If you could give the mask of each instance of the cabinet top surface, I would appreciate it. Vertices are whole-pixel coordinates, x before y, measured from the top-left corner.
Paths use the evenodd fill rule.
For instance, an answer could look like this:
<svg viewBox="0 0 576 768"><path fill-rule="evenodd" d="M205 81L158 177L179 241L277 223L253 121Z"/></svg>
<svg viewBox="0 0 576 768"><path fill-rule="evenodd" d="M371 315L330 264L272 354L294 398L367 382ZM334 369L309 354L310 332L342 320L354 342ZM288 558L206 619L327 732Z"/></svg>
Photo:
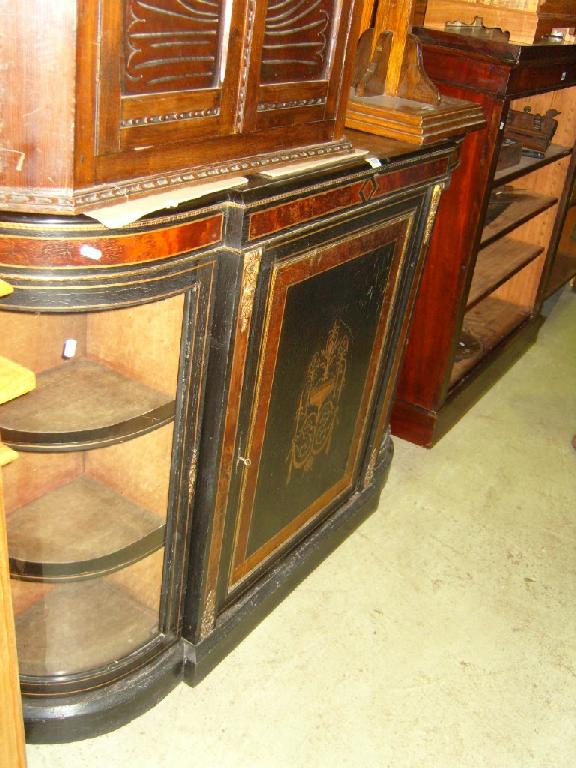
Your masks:
<svg viewBox="0 0 576 768"><path fill-rule="evenodd" d="M536 43L529 45L497 41L489 39L415 26L414 31L424 44L463 52L470 56L477 56L490 59L497 63L513 67L537 63L542 64L551 64L563 61L576 61L576 45L559 43Z"/></svg>

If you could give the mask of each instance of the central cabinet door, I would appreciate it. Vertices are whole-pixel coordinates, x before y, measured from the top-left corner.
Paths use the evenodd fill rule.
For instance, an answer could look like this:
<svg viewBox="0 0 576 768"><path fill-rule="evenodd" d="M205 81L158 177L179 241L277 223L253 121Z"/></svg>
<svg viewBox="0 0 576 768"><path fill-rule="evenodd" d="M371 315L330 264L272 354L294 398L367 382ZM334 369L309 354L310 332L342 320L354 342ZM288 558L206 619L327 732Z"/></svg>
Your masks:
<svg viewBox="0 0 576 768"><path fill-rule="evenodd" d="M395 218L310 250L308 237L302 251L272 261L268 278L268 297L256 335L261 339L259 356L245 392L244 427L239 430L236 514L226 590L230 598L274 559L297 543L300 537L341 507L363 481L367 448L388 363L387 342L392 332L390 317L413 220L411 210Z"/></svg>

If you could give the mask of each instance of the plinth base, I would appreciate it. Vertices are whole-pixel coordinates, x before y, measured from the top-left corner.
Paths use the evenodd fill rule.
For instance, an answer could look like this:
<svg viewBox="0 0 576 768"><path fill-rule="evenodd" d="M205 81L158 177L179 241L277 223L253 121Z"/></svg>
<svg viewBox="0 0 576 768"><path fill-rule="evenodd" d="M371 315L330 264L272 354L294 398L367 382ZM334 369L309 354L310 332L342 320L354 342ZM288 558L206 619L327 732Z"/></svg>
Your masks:
<svg viewBox="0 0 576 768"><path fill-rule="evenodd" d="M346 114L346 127L419 145L429 144L478 129L485 124L483 112L479 105L465 101L443 97L438 106L401 98L382 95L366 97L351 95Z"/></svg>

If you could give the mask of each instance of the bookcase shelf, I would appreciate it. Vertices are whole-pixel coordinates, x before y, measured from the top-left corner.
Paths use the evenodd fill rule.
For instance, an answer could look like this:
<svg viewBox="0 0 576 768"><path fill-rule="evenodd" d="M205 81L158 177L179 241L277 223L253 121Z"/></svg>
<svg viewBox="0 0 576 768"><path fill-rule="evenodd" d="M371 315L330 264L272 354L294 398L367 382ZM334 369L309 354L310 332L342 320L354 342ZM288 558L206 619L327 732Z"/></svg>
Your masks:
<svg viewBox="0 0 576 768"><path fill-rule="evenodd" d="M492 297L487 297L466 313L462 327L478 341L478 350L471 356L454 363L450 381L451 388L472 369L504 339L525 321L529 315L527 311L520 309L515 305Z"/></svg>
<svg viewBox="0 0 576 768"><path fill-rule="evenodd" d="M515 165L501 170L497 170L495 174L492 186L496 188L502 185L507 184L532 172L571 154L573 149L552 143L546 152L544 157L538 158L523 154L519 163Z"/></svg>
<svg viewBox="0 0 576 768"><path fill-rule="evenodd" d="M485 247L512 231L522 224L529 221L537 215L554 206L559 200L555 197L535 194L522 191L515 191L509 203L490 223L486 224L482 232L481 247Z"/></svg>
<svg viewBox="0 0 576 768"><path fill-rule="evenodd" d="M543 247L505 237L483 248L478 253L477 260L467 302L467 311L474 306L542 253Z"/></svg>
<svg viewBox="0 0 576 768"><path fill-rule="evenodd" d="M557 248L570 200L575 172L574 148L576 141L576 45L517 44L420 27L415 30L422 44L425 70L444 95L473 101L482 106L487 123L485 128L464 138L460 166L441 202L397 392L397 400L392 419L392 432L404 438L431 448L535 339L541 323L540 311L543 299L576 274L576 264L568 239ZM496 170L508 112L529 107L534 115L556 110L558 125L554 138L543 157L530 157L524 152L516 166Z"/></svg>

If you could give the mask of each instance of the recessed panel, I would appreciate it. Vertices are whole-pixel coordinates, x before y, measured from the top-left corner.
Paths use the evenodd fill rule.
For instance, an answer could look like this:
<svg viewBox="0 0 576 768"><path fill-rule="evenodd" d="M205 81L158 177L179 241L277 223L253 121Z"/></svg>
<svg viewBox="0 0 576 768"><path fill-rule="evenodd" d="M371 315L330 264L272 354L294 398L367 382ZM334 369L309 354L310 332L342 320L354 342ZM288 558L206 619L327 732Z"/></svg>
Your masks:
<svg viewBox="0 0 576 768"><path fill-rule="evenodd" d="M352 494L360 474L369 427L369 417L387 332L393 289L409 230L409 219L404 217L321 250L312 258L308 255L275 265L263 336L265 340L256 377L256 386L246 443L241 447L242 477L230 585L233 589L270 559L288 547L310 526L328 515L332 506Z"/></svg>
<svg viewBox="0 0 576 768"><path fill-rule="evenodd" d="M265 21L265 29L262 55L261 84L284 83L323 79L326 75L329 60L335 4L335 0L270 0Z"/></svg>
<svg viewBox="0 0 576 768"><path fill-rule="evenodd" d="M222 15L222 0L128 0L125 26L124 45L125 65L123 89L125 95L137 95L215 87L218 83L219 58Z"/></svg>

